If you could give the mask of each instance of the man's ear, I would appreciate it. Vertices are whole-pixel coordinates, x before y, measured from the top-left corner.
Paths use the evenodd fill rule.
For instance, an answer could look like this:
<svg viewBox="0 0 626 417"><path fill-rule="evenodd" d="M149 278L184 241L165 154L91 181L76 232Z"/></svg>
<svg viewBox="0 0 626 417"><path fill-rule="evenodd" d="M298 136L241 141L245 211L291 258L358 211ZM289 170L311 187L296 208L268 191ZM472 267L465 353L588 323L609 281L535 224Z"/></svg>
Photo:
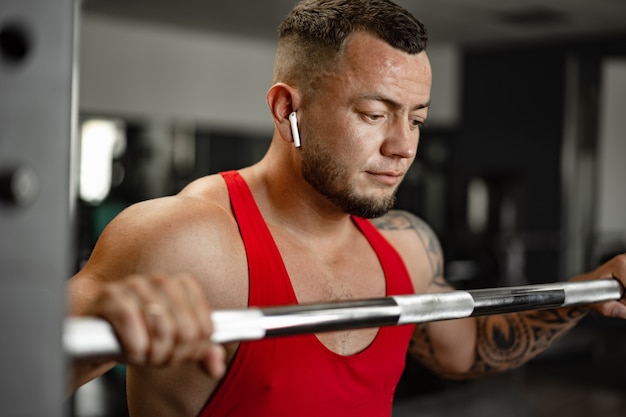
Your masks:
<svg viewBox="0 0 626 417"><path fill-rule="evenodd" d="M301 96L299 90L284 83L277 83L271 87L267 94L266 99L274 121L275 128L279 133L283 140L290 142L294 141L289 120L290 113L297 111L301 101Z"/></svg>

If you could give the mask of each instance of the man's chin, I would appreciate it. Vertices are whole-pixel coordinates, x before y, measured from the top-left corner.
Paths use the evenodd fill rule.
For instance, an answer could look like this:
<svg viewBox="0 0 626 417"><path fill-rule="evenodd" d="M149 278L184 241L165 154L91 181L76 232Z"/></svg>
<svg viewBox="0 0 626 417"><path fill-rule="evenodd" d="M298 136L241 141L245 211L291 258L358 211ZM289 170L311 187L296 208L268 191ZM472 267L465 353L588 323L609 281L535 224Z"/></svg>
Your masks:
<svg viewBox="0 0 626 417"><path fill-rule="evenodd" d="M395 203L395 195L390 198L383 200L372 201L372 200L366 202L362 201L357 204L352 204L350 207L349 213L356 216L368 219L372 219L380 217L386 214L394 207Z"/></svg>

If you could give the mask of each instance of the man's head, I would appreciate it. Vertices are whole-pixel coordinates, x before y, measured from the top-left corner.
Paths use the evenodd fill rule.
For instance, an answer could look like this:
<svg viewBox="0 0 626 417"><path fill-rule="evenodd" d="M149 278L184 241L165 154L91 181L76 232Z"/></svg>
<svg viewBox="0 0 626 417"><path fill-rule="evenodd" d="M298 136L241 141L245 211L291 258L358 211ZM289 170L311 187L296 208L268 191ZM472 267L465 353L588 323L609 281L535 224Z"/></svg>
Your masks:
<svg viewBox="0 0 626 417"><path fill-rule="evenodd" d="M281 82L296 86L307 96L315 91L317 84L326 73L333 70L338 61L346 41L351 34L360 31L371 34L387 43L391 46L410 54L417 54L425 50L427 45L427 33L423 24L403 8L388 0L304 0L294 7L279 26L279 39L274 72L274 83Z"/></svg>
<svg viewBox="0 0 626 417"><path fill-rule="evenodd" d="M294 8L281 25L273 86L268 93L268 103L274 116L277 147L286 151L279 159L301 173L303 180L336 209L363 217L378 217L393 207L396 190L414 158L419 140L419 128L425 121L430 100L431 70L425 51L426 33L423 25L408 12L388 0L305 0ZM294 137L287 116L296 111L302 147L293 148Z"/></svg>

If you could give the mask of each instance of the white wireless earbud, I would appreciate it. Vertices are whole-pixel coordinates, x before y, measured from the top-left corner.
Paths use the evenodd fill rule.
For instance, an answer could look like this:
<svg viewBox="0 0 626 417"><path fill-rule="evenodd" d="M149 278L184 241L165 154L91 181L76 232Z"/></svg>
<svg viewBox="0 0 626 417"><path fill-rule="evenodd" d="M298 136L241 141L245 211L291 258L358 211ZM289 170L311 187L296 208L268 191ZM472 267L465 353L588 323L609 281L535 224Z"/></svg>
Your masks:
<svg viewBox="0 0 626 417"><path fill-rule="evenodd" d="M300 138L297 121L296 113L295 111L289 114L289 120L295 147L300 147L301 145Z"/></svg>

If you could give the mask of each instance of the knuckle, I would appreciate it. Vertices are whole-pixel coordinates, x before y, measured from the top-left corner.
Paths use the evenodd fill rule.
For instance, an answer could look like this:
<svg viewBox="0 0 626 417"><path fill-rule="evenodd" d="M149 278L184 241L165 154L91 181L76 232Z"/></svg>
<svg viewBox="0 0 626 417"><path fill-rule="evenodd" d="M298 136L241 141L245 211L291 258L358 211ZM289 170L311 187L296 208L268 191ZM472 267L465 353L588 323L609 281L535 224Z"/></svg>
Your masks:
<svg viewBox="0 0 626 417"><path fill-rule="evenodd" d="M122 285L118 283L111 283L113 284L103 286L98 295L98 302L103 303L107 303L122 298L123 294Z"/></svg>
<svg viewBox="0 0 626 417"><path fill-rule="evenodd" d="M126 356L130 362L139 363L144 363L146 356L148 352L148 344L135 341L133 342L126 342L128 343L121 342Z"/></svg>
<svg viewBox="0 0 626 417"><path fill-rule="evenodd" d="M159 366L165 365L169 360L171 356L174 345L171 337L153 337L151 340L148 355L150 363Z"/></svg>
<svg viewBox="0 0 626 417"><path fill-rule="evenodd" d="M156 288L158 288L164 290L171 287L171 280L166 277L165 275L160 274L156 274L151 276L150 277L150 283Z"/></svg>
<svg viewBox="0 0 626 417"><path fill-rule="evenodd" d="M158 320L154 320L151 326L152 328L152 333L155 338L164 339L172 337L175 332L175 326L172 319L167 315L163 314Z"/></svg>
<svg viewBox="0 0 626 417"><path fill-rule="evenodd" d="M620 254L615 257L615 262L616 262L619 269L622 270L626 269L626 254Z"/></svg>
<svg viewBox="0 0 626 417"><path fill-rule="evenodd" d="M167 365L170 359L171 355L167 346L165 345L154 345L150 351L149 360L150 363L157 366L163 366Z"/></svg>
<svg viewBox="0 0 626 417"><path fill-rule="evenodd" d="M129 303L116 303L110 308L108 313L109 319L113 322L118 324L118 326L126 327L131 325L136 318L137 314L137 310Z"/></svg>
<svg viewBox="0 0 626 417"><path fill-rule="evenodd" d="M199 329L195 324L190 321L188 324L183 324L179 329L178 335L178 339L183 343L193 343L201 338L201 333Z"/></svg>
<svg viewBox="0 0 626 417"><path fill-rule="evenodd" d="M133 277L128 280L126 284L129 290L136 293L140 293L144 292L147 286L145 280L138 277Z"/></svg>

